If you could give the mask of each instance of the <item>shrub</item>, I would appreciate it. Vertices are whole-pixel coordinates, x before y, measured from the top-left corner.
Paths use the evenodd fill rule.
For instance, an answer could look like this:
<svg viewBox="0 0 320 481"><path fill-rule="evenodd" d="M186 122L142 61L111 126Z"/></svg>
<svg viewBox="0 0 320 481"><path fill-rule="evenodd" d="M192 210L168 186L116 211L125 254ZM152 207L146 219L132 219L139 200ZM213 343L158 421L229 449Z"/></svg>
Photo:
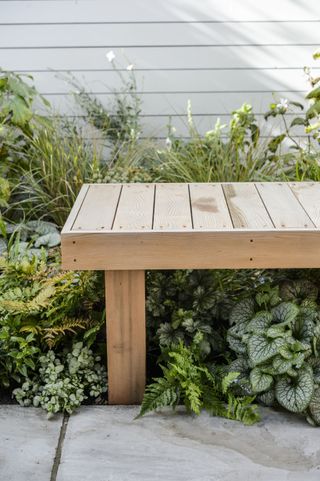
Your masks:
<svg viewBox="0 0 320 481"><path fill-rule="evenodd" d="M276 287L259 292L253 297L247 297L235 305L230 315L231 326L228 331L227 337L230 348L236 353L237 357L230 365L228 370L240 372L239 385L240 392L259 395L260 400L271 406L276 402L289 411L304 414L311 423L320 424L319 409L320 399L319 395L320 371L319 355L320 341L320 327L319 308L317 302L318 290L310 281L297 280L283 283L280 288Z"/></svg>
<svg viewBox="0 0 320 481"><path fill-rule="evenodd" d="M89 398L96 398L106 391L106 372L100 363L100 357L94 355L92 351L81 342L73 344L71 351L65 350L58 355L51 351L44 354L39 358L39 363L40 367L36 373L31 376L24 379L21 386L13 391L13 395L22 406L28 406L32 405L36 407L40 406L47 411L49 417L59 412L66 412L70 414L83 403L83 401Z"/></svg>

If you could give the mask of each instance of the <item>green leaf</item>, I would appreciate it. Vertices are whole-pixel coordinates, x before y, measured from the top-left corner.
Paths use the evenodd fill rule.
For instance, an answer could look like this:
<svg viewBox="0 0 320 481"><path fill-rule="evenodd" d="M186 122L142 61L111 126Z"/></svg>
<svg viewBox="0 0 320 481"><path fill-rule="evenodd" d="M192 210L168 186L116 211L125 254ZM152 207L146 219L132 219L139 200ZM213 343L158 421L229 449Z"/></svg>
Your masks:
<svg viewBox="0 0 320 481"><path fill-rule="evenodd" d="M227 341L231 350L232 350L238 354L245 354L246 352L246 346L239 338L232 336L228 331L227 336Z"/></svg>
<svg viewBox="0 0 320 481"><path fill-rule="evenodd" d="M285 359L280 355L278 356L277 356L273 359L272 366L274 370L275 375L281 375L287 373L288 371L292 366L292 365L291 361Z"/></svg>
<svg viewBox="0 0 320 481"><path fill-rule="evenodd" d="M271 324L272 320L272 314L266 311L262 311L257 313L253 319L247 324L247 331L250 332L258 333L265 332L266 328Z"/></svg>
<svg viewBox="0 0 320 481"><path fill-rule="evenodd" d="M273 406L275 401L275 398L274 389L272 389L268 391L260 394L257 397L258 400L262 403L267 406Z"/></svg>
<svg viewBox="0 0 320 481"><path fill-rule="evenodd" d="M318 290L316 286L311 282L307 280L303 280L287 281L281 284L280 290L280 294L281 298L285 301L294 301L299 303L307 299L310 300L316 301L318 296Z"/></svg>
<svg viewBox="0 0 320 481"><path fill-rule="evenodd" d="M301 103L293 101L291 101L290 100L289 105L292 105L296 107L300 108L300 110L304 110L304 106Z"/></svg>
<svg viewBox="0 0 320 481"><path fill-rule="evenodd" d="M251 371L250 376L250 380L252 388L255 393L259 393L265 391L267 391L271 386L273 381L273 377L270 375L262 372L260 368L256 367Z"/></svg>
<svg viewBox="0 0 320 481"><path fill-rule="evenodd" d="M233 324L246 322L252 318L254 314L254 300L251 298L247 298L240 301L235 305L230 314L230 324Z"/></svg>
<svg viewBox="0 0 320 481"><path fill-rule="evenodd" d="M306 99L319 99L320 97L320 86L312 90L307 94Z"/></svg>
<svg viewBox="0 0 320 481"><path fill-rule="evenodd" d="M280 405L289 411L297 413L302 412L307 408L313 395L314 385L312 374L309 369L304 369L299 371L296 377L292 378L288 376L284 376L277 381L275 389L276 398Z"/></svg>
<svg viewBox="0 0 320 481"><path fill-rule="evenodd" d="M226 394L229 388L239 377L240 373L238 372L229 372L222 380L221 387L222 385L222 391L225 395Z"/></svg>
<svg viewBox="0 0 320 481"><path fill-rule="evenodd" d="M54 247L60 244L61 238L59 233L51 233L41 236L35 241L34 246L37 248L41 246L45 246L49 248Z"/></svg>
<svg viewBox="0 0 320 481"><path fill-rule="evenodd" d="M309 410L311 417L315 424L319 426L320 424L320 388L318 387L314 392L311 399L309 406Z"/></svg>
<svg viewBox="0 0 320 481"><path fill-rule="evenodd" d="M304 127L306 123L306 122L304 118L298 117L294 119L293 120L290 125L290 127L299 126L303 125Z"/></svg>
<svg viewBox="0 0 320 481"><path fill-rule="evenodd" d="M289 323L291 323L295 320L299 312L299 308L294 304L289 302L282 302L277 306L272 309L272 313L274 322L291 324Z"/></svg>
<svg viewBox="0 0 320 481"><path fill-rule="evenodd" d="M276 355L281 347L285 344L285 340L282 338L270 339L263 335L252 335L249 339L247 344L248 348L248 353L250 361L255 365L262 363Z"/></svg>
<svg viewBox="0 0 320 481"><path fill-rule="evenodd" d="M275 153L279 146L286 137L286 134L280 134L280 135L273 137L273 139L268 143L267 148L270 152Z"/></svg>
<svg viewBox="0 0 320 481"><path fill-rule="evenodd" d="M306 113L306 117L307 119L311 119L315 117L320 114L320 100L317 100L314 104L310 106Z"/></svg>

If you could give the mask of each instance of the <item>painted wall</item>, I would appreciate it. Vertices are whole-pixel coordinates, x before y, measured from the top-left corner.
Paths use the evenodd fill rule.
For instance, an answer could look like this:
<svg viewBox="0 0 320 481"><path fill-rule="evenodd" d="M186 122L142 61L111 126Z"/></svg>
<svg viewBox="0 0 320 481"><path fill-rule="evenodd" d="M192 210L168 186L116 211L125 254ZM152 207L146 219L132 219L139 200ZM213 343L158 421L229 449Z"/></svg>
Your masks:
<svg viewBox="0 0 320 481"><path fill-rule="evenodd" d="M0 64L2 68L31 73L38 87L61 112L67 112L71 115L77 114L71 100L70 88L59 76L69 70L104 102L109 103L111 91L120 89L119 77L105 56L111 49L116 55L115 62L125 78L131 73L126 70L128 65L133 64L143 104L143 113L146 132L165 138L169 114L179 134L187 136L186 119L187 102L190 98L195 121L201 132L211 129L218 116L225 123L231 111L245 102L250 102L260 119L272 100L282 98L301 100L308 85L302 67L317 65L312 59L312 53L320 47L320 0L314 0L167 0L9 0L0 0Z"/></svg>

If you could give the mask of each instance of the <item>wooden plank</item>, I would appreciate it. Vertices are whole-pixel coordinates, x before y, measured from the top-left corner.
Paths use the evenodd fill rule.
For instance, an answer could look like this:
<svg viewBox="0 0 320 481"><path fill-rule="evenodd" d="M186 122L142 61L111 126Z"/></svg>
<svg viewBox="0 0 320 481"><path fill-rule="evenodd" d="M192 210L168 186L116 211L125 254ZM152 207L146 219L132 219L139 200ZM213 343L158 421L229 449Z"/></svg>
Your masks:
<svg viewBox="0 0 320 481"><path fill-rule="evenodd" d="M153 230L179 230L192 229L192 222L190 206L190 199L189 195L188 184L176 184L173 183L169 184L156 184L155 197L154 217Z"/></svg>
<svg viewBox="0 0 320 481"><path fill-rule="evenodd" d="M111 229L115 214L121 190L121 184L91 184L84 201L73 226L73 231L78 230L84 231L89 230L105 231Z"/></svg>
<svg viewBox="0 0 320 481"><path fill-rule="evenodd" d="M195 229L221 229L234 228L231 220L221 184L214 184L201 183L197 184L189 184L192 212L193 224Z"/></svg>
<svg viewBox="0 0 320 481"><path fill-rule="evenodd" d="M230 269L245 268L320 268L320 231L303 229L295 230L273 230L256 231L242 230L207 232L156 232L117 234L109 233L89 234L66 234L62 236L62 250L63 268L91 270L96 269L134 270L147 269L203 269L226 268Z"/></svg>
<svg viewBox="0 0 320 481"><path fill-rule="evenodd" d="M76 218L85 198L89 188L89 184L84 184L81 188L79 193L70 212L70 213L62 230L62 234L71 230Z"/></svg>
<svg viewBox="0 0 320 481"><path fill-rule="evenodd" d="M229 184L223 184L223 188L229 208L233 223L235 228L262 229L273 228L273 225L269 216L253 183L231 183Z"/></svg>
<svg viewBox="0 0 320 481"><path fill-rule="evenodd" d="M314 225L302 207L289 187L286 183L257 183L256 186L265 205L276 228L280 228L284 229L291 228L313 228Z"/></svg>
<svg viewBox="0 0 320 481"><path fill-rule="evenodd" d="M144 394L146 374L146 337L145 314L145 271L108 271L105 273L106 299L107 342L108 376L108 392L109 404L132 404L141 403Z"/></svg>
<svg viewBox="0 0 320 481"><path fill-rule="evenodd" d="M308 182L301 182L297 183L290 183L289 185L291 189L316 227L320 227L320 183Z"/></svg>
<svg viewBox="0 0 320 481"><path fill-rule="evenodd" d="M123 186L121 195L113 226L113 231L148 230L152 229L154 198L154 184L125 184Z"/></svg>

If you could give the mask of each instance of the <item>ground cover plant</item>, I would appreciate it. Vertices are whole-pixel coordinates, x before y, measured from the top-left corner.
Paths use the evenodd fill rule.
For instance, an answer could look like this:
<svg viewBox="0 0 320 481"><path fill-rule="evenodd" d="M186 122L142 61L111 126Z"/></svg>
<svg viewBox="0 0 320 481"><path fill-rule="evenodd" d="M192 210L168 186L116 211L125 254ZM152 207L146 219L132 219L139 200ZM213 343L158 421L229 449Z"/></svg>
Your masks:
<svg viewBox="0 0 320 481"><path fill-rule="evenodd" d="M169 131L165 146L152 138L141 140L140 100L136 94L134 75L124 82L124 88L109 107L104 106L72 78L67 81L76 90L75 99L86 115L86 121L73 120L60 115L38 93L31 80L12 73L0 72L0 390L6 390L22 405L42 406L50 416L60 411L70 413L84 402L104 402L106 390L103 281L99 273L60 271L60 230L83 182L190 182L274 180L319 180L319 79L308 72L312 90L306 95L306 107L284 99L271 103L265 122L281 119L283 130L265 139L250 106L245 103L231 114L230 122L224 126L218 121L206 135L200 135L194 125L190 107L188 113L190 139L184 142ZM147 273L148 386L140 415L165 406L185 405L188 411L198 414L205 408L212 414L251 424L259 419L257 404L262 403L302 414L313 425L320 425L319 336L319 273L315 271L185 271ZM295 109L299 114L288 124L287 112ZM304 139L299 143L294 129L304 129ZM100 141L89 139L88 130L99 134Z"/></svg>

